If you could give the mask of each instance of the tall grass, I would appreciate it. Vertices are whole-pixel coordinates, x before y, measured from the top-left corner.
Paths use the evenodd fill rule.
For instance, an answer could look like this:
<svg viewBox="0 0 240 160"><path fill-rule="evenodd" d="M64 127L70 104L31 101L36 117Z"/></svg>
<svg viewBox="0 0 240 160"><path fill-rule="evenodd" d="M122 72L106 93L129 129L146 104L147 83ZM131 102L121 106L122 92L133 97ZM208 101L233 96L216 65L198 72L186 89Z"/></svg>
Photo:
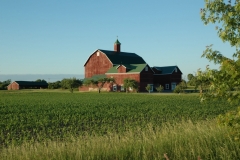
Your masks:
<svg viewBox="0 0 240 160"><path fill-rule="evenodd" d="M65 141L47 141L40 143L31 144L26 142L19 146L10 146L7 148L0 149L0 159L5 160L22 160L55 159L59 160L80 159L105 159L103 160L122 159L140 160L143 159L164 159L164 155L166 152L170 160L197 160L197 156L201 156L201 159L219 159L230 160L239 159L240 155L240 147L239 142L233 141L228 136L229 133L228 128L217 126L215 120L203 121L195 123L189 121L185 121L175 124L166 123L161 127L157 127L150 124L143 128L138 128L133 130L129 130L123 133L116 133L110 132L103 136L95 135L85 135Z"/></svg>

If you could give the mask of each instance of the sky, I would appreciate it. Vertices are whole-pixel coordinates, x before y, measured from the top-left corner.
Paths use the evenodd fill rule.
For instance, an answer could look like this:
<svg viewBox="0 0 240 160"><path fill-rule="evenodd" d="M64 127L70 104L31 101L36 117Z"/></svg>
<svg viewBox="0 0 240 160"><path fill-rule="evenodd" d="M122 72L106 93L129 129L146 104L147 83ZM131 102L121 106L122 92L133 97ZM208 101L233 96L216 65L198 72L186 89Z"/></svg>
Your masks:
<svg viewBox="0 0 240 160"><path fill-rule="evenodd" d="M204 8L204 0L173 0L169 1L157 0L103 0L99 1L95 0L71 0L67 1L63 0L26 0L22 1L16 0L0 0L0 75L13 74L75 74L80 75L84 74L84 64L92 53L98 49L113 50L113 45L117 38L121 43L121 51L135 53L142 57L150 66L166 66L177 65L183 73L183 79L190 73L195 74L200 67L203 71L208 64L212 69L216 67L206 59L200 58L207 45L213 44L213 49L219 50L222 54L229 57L233 54L234 50L228 43L223 43L218 36L214 25L204 25L200 17L200 8Z"/></svg>

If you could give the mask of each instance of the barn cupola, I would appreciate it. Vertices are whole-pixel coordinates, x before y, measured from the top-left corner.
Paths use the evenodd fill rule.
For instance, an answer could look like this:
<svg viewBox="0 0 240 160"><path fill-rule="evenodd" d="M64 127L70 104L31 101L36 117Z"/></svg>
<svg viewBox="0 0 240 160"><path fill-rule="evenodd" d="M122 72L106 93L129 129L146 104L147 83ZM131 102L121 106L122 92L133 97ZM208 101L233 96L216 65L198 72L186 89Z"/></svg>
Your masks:
<svg viewBox="0 0 240 160"><path fill-rule="evenodd" d="M117 52L121 52L120 48L121 44L118 40L118 38L114 44L114 51Z"/></svg>

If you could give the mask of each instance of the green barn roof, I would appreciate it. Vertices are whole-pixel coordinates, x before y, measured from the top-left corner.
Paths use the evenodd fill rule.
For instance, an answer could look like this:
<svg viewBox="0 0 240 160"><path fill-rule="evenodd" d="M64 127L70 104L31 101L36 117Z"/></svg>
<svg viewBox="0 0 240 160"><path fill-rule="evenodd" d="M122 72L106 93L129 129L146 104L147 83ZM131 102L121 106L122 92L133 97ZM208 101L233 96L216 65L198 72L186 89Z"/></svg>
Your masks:
<svg viewBox="0 0 240 160"><path fill-rule="evenodd" d="M146 63L142 64L121 64L128 69L127 73L133 73L140 72L145 68L147 64ZM106 72L109 73L118 73L118 69L119 65L116 65L112 67Z"/></svg>
<svg viewBox="0 0 240 160"><path fill-rule="evenodd" d="M143 64L147 63L143 60L143 58L138 55L134 53L122 52L118 52L106 50L101 50L100 48L99 52L100 51L106 55L113 64Z"/></svg>
<svg viewBox="0 0 240 160"><path fill-rule="evenodd" d="M115 43L116 44L121 44L118 40L118 38Z"/></svg>

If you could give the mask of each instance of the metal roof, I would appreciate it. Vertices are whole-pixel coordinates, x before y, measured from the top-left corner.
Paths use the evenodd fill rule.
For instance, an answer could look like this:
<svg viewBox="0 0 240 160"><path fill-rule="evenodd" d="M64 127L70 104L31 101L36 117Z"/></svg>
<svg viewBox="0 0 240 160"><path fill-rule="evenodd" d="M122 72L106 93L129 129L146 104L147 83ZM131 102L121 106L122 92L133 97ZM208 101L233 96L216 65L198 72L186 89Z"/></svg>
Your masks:
<svg viewBox="0 0 240 160"><path fill-rule="evenodd" d="M161 67L156 66L152 67L154 68L161 72L160 74L171 74L174 72L175 68L179 69L177 70L180 71L181 75L182 73L178 67L179 66L167 66Z"/></svg>
<svg viewBox="0 0 240 160"><path fill-rule="evenodd" d="M140 72L147 66L146 62L145 64L120 64L127 68L128 72L127 70L127 73L133 73ZM118 73L118 69L120 65L116 65L112 67L105 73Z"/></svg>
<svg viewBox="0 0 240 160"><path fill-rule="evenodd" d="M48 86L48 83L46 82L42 82L28 81L13 81L20 85L27 86Z"/></svg>
<svg viewBox="0 0 240 160"><path fill-rule="evenodd" d="M143 58L138 55L134 53L124 52L118 52L106 50L99 49L99 51L100 51L106 55L110 61L114 64L144 64L146 63Z"/></svg>

